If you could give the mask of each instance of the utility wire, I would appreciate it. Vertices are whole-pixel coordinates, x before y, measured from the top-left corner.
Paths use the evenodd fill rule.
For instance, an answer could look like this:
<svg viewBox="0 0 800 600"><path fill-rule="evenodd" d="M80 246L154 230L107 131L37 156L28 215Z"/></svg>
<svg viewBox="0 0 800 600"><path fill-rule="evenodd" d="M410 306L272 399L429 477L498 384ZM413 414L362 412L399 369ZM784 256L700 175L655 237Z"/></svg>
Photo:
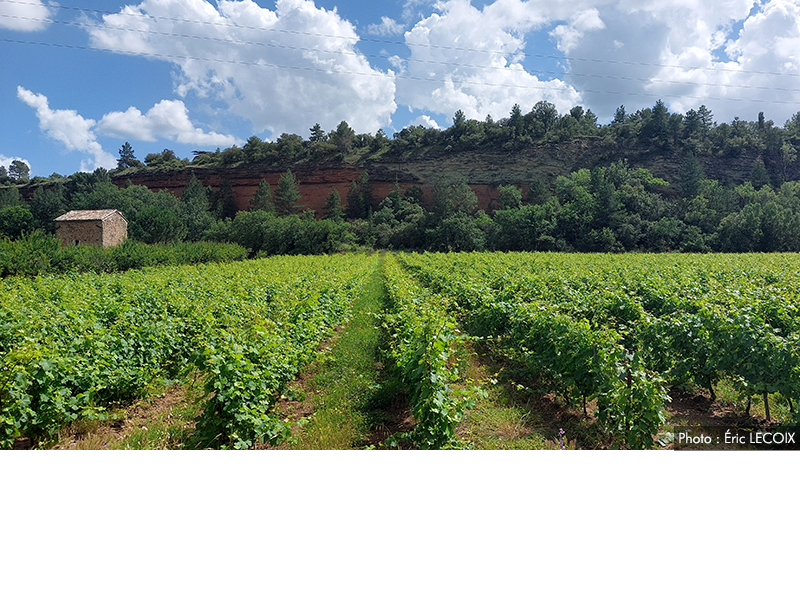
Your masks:
<svg viewBox="0 0 800 600"><path fill-rule="evenodd" d="M342 56L381 59L386 57L379 55L320 48L313 48L269 42L250 41L189 34L134 29L112 26L104 26L103 29L128 33L137 33L201 41L297 51L325 53ZM657 83L673 85L684 85L779 92L800 93L800 89L710 82L700 82L680 80L670 80L605 74L552 71L537 69L525 69L529 74L593 78L645 83ZM491 70L507 72L509 66L501 66L457 63L449 61L439 61L424 59L405 58L403 62L474 69ZM80 27L79 23L49 19L42 19L0 14L0 17L15 18L39 22ZM162 57L173 58L169 56L156 53L126 52L118 50L108 50L112 52L121 52L134 55L138 54L154 58ZM196 56L194 60L202 60ZM235 64L249 64L241 62ZM350 73L361 75L363 73Z"/></svg>
<svg viewBox="0 0 800 600"><path fill-rule="evenodd" d="M465 52L475 52L507 56L508 52L497 50L417 43L404 41L339 35L266 27L247 26L228 22L216 22L152 15L140 13L128 13L59 5L58 9L69 10L111 16L118 16L196 25L208 25L253 31L283 33L287 34L346 40L353 42L367 42L402 46L438 49ZM516 55L528 58L563 60L592 63L665 68L693 71L725 72L786 77L800 77L800 73L787 73L718 67L692 66L631 61L621 61L606 59L519 52ZM39 7L42 4L18 0L0 0L0 3ZM49 20L15 16L11 17L45 22Z"/></svg>
<svg viewBox="0 0 800 600"><path fill-rule="evenodd" d="M152 53L137 51L119 51L112 51L123 55L174 60L191 60L222 64L229 64L314 72L327 74L374 77L379 78L440 83L455 83L465 86L471 86L552 91L552 86L540 85L527 85L496 83L455 78L447 78L423 77L400 74L389 74L378 71L362 72L328 68L270 63L265 61L240 61L183 55ZM693 99L708 101L752 102L752 99L740 98L666 94L659 93L653 94L640 92L609 90L595 90L581 89L581 93L596 94L604 94L658 98ZM112 52L108 50L85 46L14 39L0 38L0 43L11 43L77 50L100 52ZM760 102L771 104L797 105L797 101L791 100L786 101L771 99Z"/></svg>

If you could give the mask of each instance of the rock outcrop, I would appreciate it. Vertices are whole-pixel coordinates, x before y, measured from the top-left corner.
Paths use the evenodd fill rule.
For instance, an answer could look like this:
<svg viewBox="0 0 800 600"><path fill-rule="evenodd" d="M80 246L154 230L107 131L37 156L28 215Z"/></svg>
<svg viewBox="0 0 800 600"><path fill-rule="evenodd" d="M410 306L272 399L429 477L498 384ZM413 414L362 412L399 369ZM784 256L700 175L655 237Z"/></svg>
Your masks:
<svg viewBox="0 0 800 600"><path fill-rule="evenodd" d="M245 210L263 178L269 183L274 193L281 175L290 167L298 180L301 196L300 203L320 216L327 197L333 189L338 190L344 204L351 182L360 180L364 171L368 172L373 195L377 200L388 195L397 183L403 191L415 185L422 189L426 201L430 200L434 183L444 175L464 175L476 194L483 209L497 196L497 186L511 184L520 186L526 194L530 183L537 178L552 183L556 177L584 168L608 165L625 158L632 167L648 168L655 176L677 183L682 157L677 153L660 153L638 150L622 150L618 145L600 137L530 145L514 152L484 149L446 152L415 159L395 160L387 156L354 164L340 162L301 163L289 166L270 163L254 163L231 167L202 167L190 166L180 170L143 169L135 172L116 175L112 178L120 187L128 181L155 190L165 190L179 197L193 174L205 185L217 189L226 181L230 182L238 210ZM733 157L698 156L708 177L737 184L747 179L758 156L755 152L745 152Z"/></svg>

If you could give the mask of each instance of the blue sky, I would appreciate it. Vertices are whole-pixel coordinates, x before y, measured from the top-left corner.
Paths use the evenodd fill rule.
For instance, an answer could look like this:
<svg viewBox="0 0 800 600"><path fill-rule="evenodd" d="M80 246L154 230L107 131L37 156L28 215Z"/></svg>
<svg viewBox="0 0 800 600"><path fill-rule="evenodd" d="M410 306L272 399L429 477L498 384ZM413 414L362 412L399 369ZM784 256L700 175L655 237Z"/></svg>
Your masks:
<svg viewBox="0 0 800 600"><path fill-rule="evenodd" d="M331 0L217 0L150 0L129 4L91 0L69 0L59 3L36 0L0 0L0 46L2 50L0 164L19 158L29 163L35 176L113 167L123 142L130 142L139 158L168 147L184 158L194 151L241 144L252 134L270 140L287 131L307 137L309 127L318 122L328 131L345 119L358 132L397 131L411 123L446 127L459 108L471 118L504 118L516 102L527 112L539 99L553 102L562 113L578 103L593 110L603 124L621 103L630 111L649 106L661 97L672 110L682 112L705 103L720 123L738 117L754 121L760 111L780 125L800 108L800 0L725 0L709 3L679 0L496 0L492 2L406 0L379 3Z"/></svg>

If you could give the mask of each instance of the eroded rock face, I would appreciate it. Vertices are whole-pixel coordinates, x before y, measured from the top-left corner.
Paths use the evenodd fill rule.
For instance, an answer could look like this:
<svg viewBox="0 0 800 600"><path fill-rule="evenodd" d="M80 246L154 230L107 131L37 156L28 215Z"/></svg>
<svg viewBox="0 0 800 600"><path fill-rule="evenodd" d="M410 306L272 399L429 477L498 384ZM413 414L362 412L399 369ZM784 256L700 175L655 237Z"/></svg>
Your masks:
<svg viewBox="0 0 800 600"><path fill-rule="evenodd" d="M499 185L517 185L526 195L530 184L536 177L551 184L559 176L584 168L608 165L625 158L632 167L648 168L655 176L677 183L682 157L677 153L656 153L634 149L625 150L605 139L597 137L532 145L518 151L480 150L445 153L432 157L400 161L384 158L352 165L341 162L326 162L290 166L299 183L301 206L314 210L317 217L321 217L325 201L333 189L339 190L344 206L351 182L360 181L364 171L368 172L374 199L379 200L387 196L397 183L403 191L414 185L423 189L424 202L430 202L434 183L443 175L465 176L478 198L480 207L485 209L498 194L497 189ZM114 177L114 182L122 187L127 181L156 190L165 190L180 197L193 174L205 185L217 190L223 182L229 180L238 210L246 210L262 179L266 179L275 194L280 176L288 169L286 165L256 163L232 167L190 167L180 170L146 170ZM737 184L748 178L757 157L755 152L743 152L738 156L728 157L698 156L708 177Z"/></svg>

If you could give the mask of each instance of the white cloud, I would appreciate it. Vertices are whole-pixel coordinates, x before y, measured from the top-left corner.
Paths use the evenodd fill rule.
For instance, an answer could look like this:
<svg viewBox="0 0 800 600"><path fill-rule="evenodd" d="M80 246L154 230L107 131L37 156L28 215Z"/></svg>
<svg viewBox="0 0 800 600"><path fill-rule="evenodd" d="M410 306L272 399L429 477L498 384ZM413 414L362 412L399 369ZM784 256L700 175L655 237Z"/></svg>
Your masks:
<svg viewBox="0 0 800 600"><path fill-rule="evenodd" d="M652 105L660 96L675 111L684 111L704 103L713 109L718 120L729 120L738 115L752 120L760 109L778 123L794 113L800 99L800 79L796 79L800 53L799 0L720 0L702 3L691 0L572 0L566 3L555 0L497 0L478 11L463 0L438 3L442 17L451 18L458 11L464 21L469 14L480 14L483 27L471 34L481 49L499 51L503 34L509 34L522 44L538 39L547 32L565 55L566 73L560 79L564 91L575 90L575 97L600 116L601 121L610 119L616 106L623 103L634 109ZM449 46L462 45L470 28L451 32ZM416 24L431 29L431 17ZM441 46L448 37L440 35ZM765 71L758 75L746 71Z"/></svg>
<svg viewBox="0 0 800 600"><path fill-rule="evenodd" d="M261 7L251 0L146 0L87 26L94 47L138 54L177 65L175 89L182 98L192 93L251 121L256 134L268 129L273 137L285 131L307 135L309 125L318 121L328 131L345 119L358 131L374 131L389 124L398 103L428 114L449 116L461 108L469 118L503 118L516 102L527 112L539 99L553 102L562 114L577 103L592 109L603 122L610 120L616 107L624 103L630 111L651 105L661 97L675 112L707 104L720 122L738 116L753 120L759 110L780 124L798 109L800 97L800 0L718 0L702 3L692 0L496 0L474 5L468 0L405 0L401 21L409 24L405 36L407 50L387 58L393 70L385 73L373 68L357 48L356 28L336 12L317 7L312 0L278 0L273 11ZM144 115L134 109L108 115L101 124L104 131L123 131L140 122L142 134L157 135L152 108ZM370 33L392 35L402 30L399 22L386 17L366 28ZM173 128L171 136L209 136L188 123L188 117ZM533 69L554 70L552 54L560 54L565 73L549 79ZM174 117L180 117L180 106L173 105Z"/></svg>
<svg viewBox="0 0 800 600"><path fill-rule="evenodd" d="M596 8L592 8L577 13L570 21L568 25L558 25L551 33L552 36L558 39L558 49L567 54L576 47L579 41L586 32L605 29L605 23L602 21Z"/></svg>
<svg viewBox="0 0 800 600"><path fill-rule="evenodd" d="M402 18L405 22L409 22L418 19L426 18L427 14L422 9L436 4L436 0L405 0L403 4Z"/></svg>
<svg viewBox="0 0 800 600"><path fill-rule="evenodd" d="M171 139L179 143L203 146L228 146L241 142L231 135L204 132L193 125L189 118L187 108L181 100L163 100L154 106L145 114L135 107L130 107L124 112L112 112L103 116L97 126L97 131L102 134L123 139L130 139L142 141L155 141L159 138Z"/></svg>
<svg viewBox="0 0 800 600"><path fill-rule="evenodd" d="M42 4L40 0L27 0L24 2L4 2L0 7L0 29L8 29L20 31L39 31L45 29L49 24L48 20L51 15L50 9Z"/></svg>
<svg viewBox="0 0 800 600"><path fill-rule="evenodd" d="M470 118L483 119L489 114L497 118L507 116L515 102L528 110L539 100L551 101L563 112L579 102L581 96L572 86L558 79L545 81L526 71L519 62L525 46L524 34L544 25L549 17L532 3L519 0L498 0L478 11L468 0L448 0L437 4L437 12L418 22L404 37L412 55L406 63L407 78L398 79L398 103L417 109L451 115L460 109Z"/></svg>
<svg viewBox="0 0 800 600"><path fill-rule="evenodd" d="M103 150L95 135L99 134L124 139L153 142L159 139L169 139L178 143L202 146L227 146L242 142L234 136L203 131L193 125L183 102L179 100L162 100L144 114L133 106L122 112L109 112L98 121L82 117L74 110L54 110L49 107L49 102L46 96L34 93L20 86L17 90L18 98L36 111L40 127L49 137L62 143L67 150L74 150L91 155L91 160L82 162L82 170L92 170L97 167L116 168L116 158Z"/></svg>
<svg viewBox="0 0 800 600"><path fill-rule="evenodd" d="M745 0L728 0L723 2L682 4L672 1L676 10L664 12L651 8L655 17L661 20L667 33L659 58L651 62L669 66L654 67L648 75L651 81L643 86L643 90L663 97L673 110L681 112L705 104L711 108L717 121L730 121L735 115L753 121L759 111L764 111L767 117L781 123L797 110L800 98L800 8L797 1L772 0L754 8L754 2ZM737 32L733 27L741 23L741 30Z"/></svg>
<svg viewBox="0 0 800 600"><path fill-rule="evenodd" d="M401 33L405 30L405 26L391 18L384 16L379 24L371 24L367 26L367 32L372 35L388 36L397 35Z"/></svg>
<svg viewBox="0 0 800 600"><path fill-rule="evenodd" d="M720 121L728 121L738 115L753 120L760 110L780 124L798 109L800 98L800 0L723 0L701 3L689 0L496 0L478 9L467 0L440 0L433 13L418 20L405 37L411 54L399 67L397 102L415 109L450 115L460 108L471 118L504 117L516 102L526 111L540 98L554 103L562 113L578 102L598 113L601 122L610 120L616 107L625 103L630 111L651 105L660 97L674 110L682 112L705 103ZM538 45L548 34L564 55L565 74L546 81L536 78L534 60L524 54L554 54Z"/></svg>
<svg viewBox="0 0 800 600"><path fill-rule="evenodd" d="M437 123L433 118L428 115L421 115L409 123L409 125L421 125L427 128L445 129Z"/></svg>
<svg viewBox="0 0 800 600"><path fill-rule="evenodd" d="M13 161L20 161L28 165L29 169L31 165L29 161L20 157L8 157L4 155L0 154L0 165L8 169Z"/></svg>
<svg viewBox="0 0 800 600"><path fill-rule="evenodd" d="M392 72L385 73L372 68L366 58L354 47L358 39L353 26L336 12L316 7L312 0L278 0L274 11L263 8L251 0L220 0L215 6L204 0L146 0L140 4L104 17L102 22L87 25L93 47L120 52L139 54L173 63L179 68L174 87L181 96L191 93L223 102L232 114L250 120L256 133L269 130L273 137L285 132L306 134L310 125L318 121L325 129L331 129L344 119L357 131L374 131L388 124L396 107L394 100L395 84Z"/></svg>
<svg viewBox="0 0 800 600"><path fill-rule="evenodd" d="M96 122L91 119L85 119L73 110L54 110L50 108L47 97L41 94L36 94L18 85L17 95L20 100L35 110L39 123L40 129L53 139L62 143L67 150L75 150L92 155L91 163L87 162L82 163L82 169L89 170L90 163L94 168L103 167L108 169L116 167L116 159L111 155L105 152L97 140L93 131Z"/></svg>

